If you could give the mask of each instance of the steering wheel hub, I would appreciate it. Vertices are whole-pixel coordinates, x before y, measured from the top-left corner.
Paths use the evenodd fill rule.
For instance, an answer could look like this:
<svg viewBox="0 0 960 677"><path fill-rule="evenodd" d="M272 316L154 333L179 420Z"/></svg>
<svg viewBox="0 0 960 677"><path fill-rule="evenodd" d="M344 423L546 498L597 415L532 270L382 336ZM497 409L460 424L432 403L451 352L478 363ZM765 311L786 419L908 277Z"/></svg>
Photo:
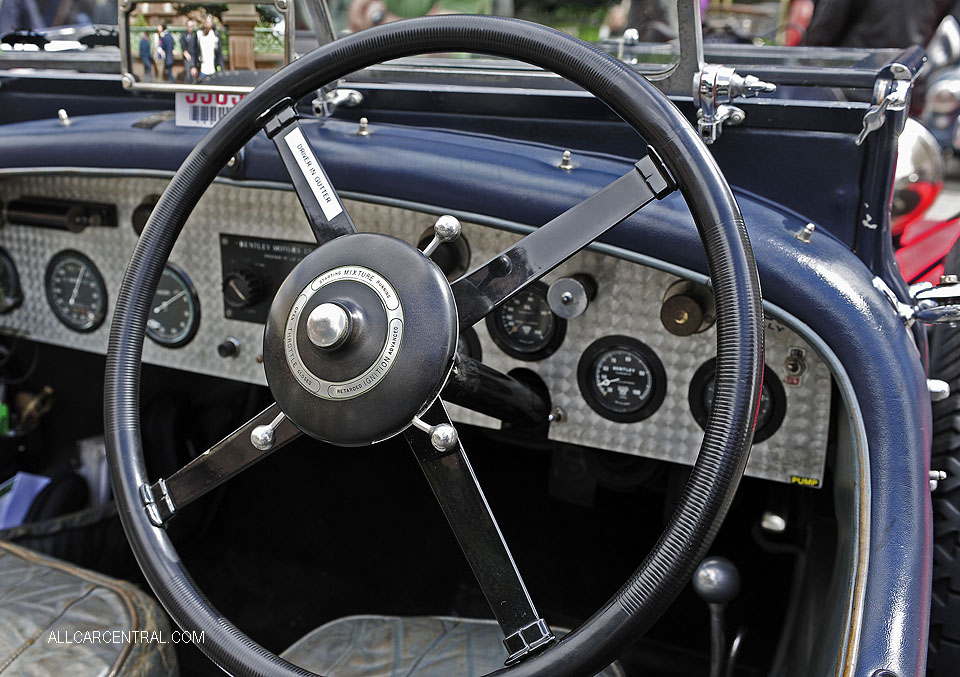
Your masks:
<svg viewBox="0 0 960 677"><path fill-rule="evenodd" d="M457 314L450 286L439 268L416 248L394 237L375 234L357 234L338 238L317 249L298 264L284 281L271 307L264 335L264 364L267 380L280 408L297 427L315 438L345 446L357 446L383 440L402 430L435 399L449 374L457 344Z"/></svg>

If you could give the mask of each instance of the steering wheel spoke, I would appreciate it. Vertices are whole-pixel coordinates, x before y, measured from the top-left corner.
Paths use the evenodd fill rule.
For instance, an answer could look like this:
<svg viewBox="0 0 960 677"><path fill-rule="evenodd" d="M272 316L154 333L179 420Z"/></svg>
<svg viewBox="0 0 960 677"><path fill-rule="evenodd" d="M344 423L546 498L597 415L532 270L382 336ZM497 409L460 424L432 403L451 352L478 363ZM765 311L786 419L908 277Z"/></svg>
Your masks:
<svg viewBox="0 0 960 677"><path fill-rule="evenodd" d="M674 181L651 148L649 154L638 162L629 172L528 235L500 254L458 280L452 286L458 309L458 320L461 328L472 326L515 293L561 264L610 229L623 221L654 199L661 199L675 189Z"/></svg>
<svg viewBox="0 0 960 677"><path fill-rule="evenodd" d="M299 123L299 117L291 101L286 99L261 117L260 121L268 137L272 139L288 173L318 244L322 244L339 236L356 233L357 229L302 129Z"/></svg>
<svg viewBox="0 0 960 677"><path fill-rule="evenodd" d="M504 634L504 643L509 656L506 664L512 664L555 640L553 633L538 613L456 433L442 402L438 398L424 415L405 431L404 435L424 473Z"/></svg>
<svg viewBox="0 0 960 677"><path fill-rule="evenodd" d="M258 414L212 447L167 478L154 483L141 485L140 492L150 520L156 526L164 526L178 511L299 436L301 432L286 418L277 405L273 404Z"/></svg>

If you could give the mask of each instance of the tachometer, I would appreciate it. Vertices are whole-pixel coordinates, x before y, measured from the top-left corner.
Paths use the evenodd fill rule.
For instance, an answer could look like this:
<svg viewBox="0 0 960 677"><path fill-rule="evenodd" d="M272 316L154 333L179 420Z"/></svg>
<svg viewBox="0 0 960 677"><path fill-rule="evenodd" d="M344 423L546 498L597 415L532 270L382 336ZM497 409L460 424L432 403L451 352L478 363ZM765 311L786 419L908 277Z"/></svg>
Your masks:
<svg viewBox="0 0 960 677"><path fill-rule="evenodd" d="M200 316L200 306L197 294L189 279L183 271L171 264L166 264L162 274L148 316L146 327L146 335L162 346L173 348L183 346L193 338L199 326Z"/></svg>
<svg viewBox="0 0 960 677"><path fill-rule="evenodd" d="M773 371L765 366L764 369L763 384L754 435L754 443L759 443L767 439L777 431L784 419L786 408L786 397L782 384ZM692 414L700 426L705 429L709 412L712 406L714 396L716 364L714 358L702 365L695 374L691 382L688 398Z"/></svg>
<svg viewBox="0 0 960 677"><path fill-rule="evenodd" d="M89 332L98 328L105 319L107 307L107 290L102 276L92 261L81 253L71 250L65 250L55 255L48 264L45 277L45 288L48 301L57 318L72 330L79 332Z"/></svg>
<svg viewBox="0 0 960 677"><path fill-rule="evenodd" d="M612 336L599 339L589 346L581 357L578 369L578 381L581 393L588 404L598 413L608 419L620 422L636 422L647 418L654 413L663 401L666 390L666 375L661 361L649 346L635 339L624 336Z"/></svg>
<svg viewBox="0 0 960 677"><path fill-rule="evenodd" d="M541 360L553 354L561 344L566 333L566 321L552 313L547 298L547 286L537 281L508 299L503 304L487 317L486 324L493 340L504 352L518 359L529 361Z"/></svg>

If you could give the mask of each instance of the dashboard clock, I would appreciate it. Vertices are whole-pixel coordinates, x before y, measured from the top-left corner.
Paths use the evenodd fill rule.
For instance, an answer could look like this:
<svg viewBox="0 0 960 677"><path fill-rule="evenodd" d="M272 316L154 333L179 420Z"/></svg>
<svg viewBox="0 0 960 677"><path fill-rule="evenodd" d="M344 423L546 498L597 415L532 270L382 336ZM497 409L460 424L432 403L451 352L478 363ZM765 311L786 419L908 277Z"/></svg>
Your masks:
<svg viewBox="0 0 960 677"><path fill-rule="evenodd" d="M550 308L547 298L548 287L540 282L535 282L512 296L487 317L486 321L488 330L493 340L499 348L509 355L520 360L533 361L542 360L551 355L559 348L566 334L566 320L555 315Z"/></svg>
<svg viewBox="0 0 960 677"><path fill-rule="evenodd" d="M582 396L592 409L607 419L624 423L644 420L656 412L663 401L666 391L666 374L661 361L650 347L635 339L624 336L609 336L597 340L586 349L581 357L578 368L578 382Z"/></svg>
<svg viewBox="0 0 960 677"><path fill-rule="evenodd" d="M93 262L83 254L73 250L64 250L55 255L48 264L45 276L45 289L48 302L56 317L69 328L78 332L91 332L98 328L105 319L107 307L107 290L102 276Z"/></svg>
<svg viewBox="0 0 960 677"><path fill-rule="evenodd" d="M765 365L764 369L763 384L754 435L754 443L762 442L772 436L779 428L784 418L786 410L786 397L782 384L773 371ZM715 378L716 368L715 359L711 359L699 368L691 381L688 399L692 414L700 427L705 429L709 412L714 398Z"/></svg>
<svg viewBox="0 0 960 677"><path fill-rule="evenodd" d="M200 317L200 307L199 298L191 282L184 272L168 262L162 273L148 315L146 326L146 336L164 347L175 348L185 345L194 337L199 327Z"/></svg>

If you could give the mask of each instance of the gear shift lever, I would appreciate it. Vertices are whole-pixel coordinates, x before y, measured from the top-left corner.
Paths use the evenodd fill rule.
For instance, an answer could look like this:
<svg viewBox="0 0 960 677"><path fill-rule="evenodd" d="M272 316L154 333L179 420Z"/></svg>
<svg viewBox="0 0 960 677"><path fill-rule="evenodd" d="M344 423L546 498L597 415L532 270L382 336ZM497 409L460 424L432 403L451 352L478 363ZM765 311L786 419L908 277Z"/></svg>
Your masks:
<svg viewBox="0 0 960 677"><path fill-rule="evenodd" d="M696 593L709 605L711 629L711 660L710 677L719 677L723 674L726 650L725 631L725 605L735 598L740 588L740 575L736 566L727 558L711 556L703 560L691 580Z"/></svg>

